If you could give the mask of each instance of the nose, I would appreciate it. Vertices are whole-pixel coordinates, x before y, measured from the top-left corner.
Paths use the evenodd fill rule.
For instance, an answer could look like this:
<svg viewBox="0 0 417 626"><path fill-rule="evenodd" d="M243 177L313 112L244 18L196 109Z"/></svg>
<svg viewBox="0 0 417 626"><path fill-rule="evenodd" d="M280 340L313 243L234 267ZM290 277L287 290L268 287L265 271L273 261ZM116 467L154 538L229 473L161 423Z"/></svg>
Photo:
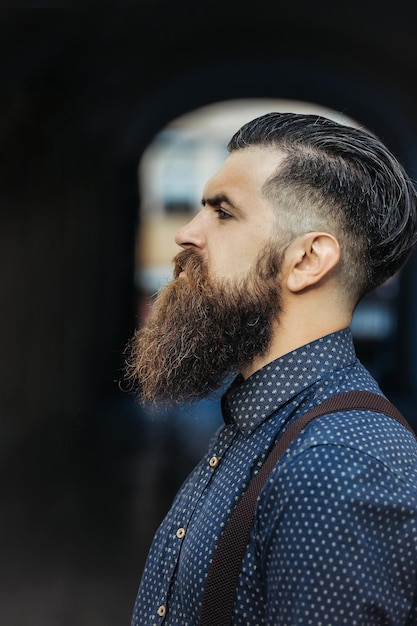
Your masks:
<svg viewBox="0 0 417 626"><path fill-rule="evenodd" d="M175 236L175 241L177 245L185 249L191 247L203 248L205 240L201 222L201 210L192 220L178 230Z"/></svg>

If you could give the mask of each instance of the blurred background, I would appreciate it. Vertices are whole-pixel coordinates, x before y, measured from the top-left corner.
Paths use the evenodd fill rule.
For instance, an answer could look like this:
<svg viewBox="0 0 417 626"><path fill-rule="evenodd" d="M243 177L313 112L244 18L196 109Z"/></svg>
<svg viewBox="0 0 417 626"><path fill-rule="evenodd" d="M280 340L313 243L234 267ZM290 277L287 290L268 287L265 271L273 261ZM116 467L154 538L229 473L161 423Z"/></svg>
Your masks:
<svg viewBox="0 0 417 626"><path fill-rule="evenodd" d="M56 8L26 1L19 9L0 9L0 356L0 623L5 626L128 626L149 542L182 480L204 452L207 442L221 421L216 397L180 410L149 415L119 386L125 344L146 314L150 296L171 276L171 260L176 251L172 235L198 209L203 183L223 161L227 139L243 122L268 110L298 110L322 113L348 123L362 125L379 135L417 179L417 58L415 52L415 4L401 0L394 3L293 0L290 4L271 0L185 3L154 1L112 7ZM417 428L417 268L414 256L405 270L363 301L355 314L353 329L358 353L390 397Z"/></svg>

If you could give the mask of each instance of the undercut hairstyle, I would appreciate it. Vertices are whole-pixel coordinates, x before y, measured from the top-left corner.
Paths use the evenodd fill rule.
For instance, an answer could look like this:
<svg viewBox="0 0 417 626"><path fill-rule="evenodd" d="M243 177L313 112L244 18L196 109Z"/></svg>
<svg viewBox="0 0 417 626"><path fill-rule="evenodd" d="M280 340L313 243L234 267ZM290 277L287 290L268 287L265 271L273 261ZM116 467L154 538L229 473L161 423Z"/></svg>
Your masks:
<svg viewBox="0 0 417 626"><path fill-rule="evenodd" d="M338 239L341 251L341 259L337 269L343 293L354 306L367 293L379 286L398 271L409 257L417 240L417 197L415 187L400 163L381 141L369 131L344 125L317 115L272 112L250 121L234 134L228 145L229 152L255 147L278 150L284 157L277 167L276 173L264 184L263 192L277 207L277 231L286 235L288 242L297 235L316 230L330 233Z"/></svg>

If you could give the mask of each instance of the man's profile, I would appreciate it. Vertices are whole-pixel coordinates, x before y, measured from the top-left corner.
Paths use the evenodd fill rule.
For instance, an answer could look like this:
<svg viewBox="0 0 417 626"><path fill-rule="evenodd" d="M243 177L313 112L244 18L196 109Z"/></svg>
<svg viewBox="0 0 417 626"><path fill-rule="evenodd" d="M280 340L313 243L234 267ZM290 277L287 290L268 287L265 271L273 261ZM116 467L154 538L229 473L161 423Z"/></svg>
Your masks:
<svg viewBox="0 0 417 626"><path fill-rule="evenodd" d="M206 577L218 540L236 502L270 450L291 422L326 398L348 390L383 392L356 357L349 325L359 299L397 273L410 256L417 240L417 198L415 188L400 163L373 134L313 115L271 112L245 124L229 141L229 157L204 187L201 210L175 236L181 250L174 259L174 280L159 293L150 317L134 336L126 349L126 378L134 385L141 403L172 404L205 398L235 372L235 379L221 400L225 425L214 436L207 453L181 487L151 546L135 605L131 626L157 624L197 626ZM361 409L323 416L303 431L273 470L257 501L255 521L244 557L236 591L232 624L245 626L318 624L405 625L417 624L417 444L410 432L385 415Z"/></svg>

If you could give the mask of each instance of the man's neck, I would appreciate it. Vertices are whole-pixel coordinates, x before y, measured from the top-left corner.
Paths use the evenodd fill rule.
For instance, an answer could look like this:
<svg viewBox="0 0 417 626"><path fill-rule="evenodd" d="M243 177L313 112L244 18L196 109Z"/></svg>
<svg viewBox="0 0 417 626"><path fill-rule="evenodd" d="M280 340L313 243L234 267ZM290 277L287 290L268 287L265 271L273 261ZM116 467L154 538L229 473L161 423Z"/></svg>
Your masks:
<svg viewBox="0 0 417 626"><path fill-rule="evenodd" d="M327 335L347 328L350 324L352 318L346 317L346 318L338 320L331 324L318 321L314 323L299 324L293 330L297 332L291 332L292 329L286 328L284 320L280 321L275 330L273 336L270 346L266 354L255 357L252 362L240 368L240 372L244 379L249 378L252 374L266 365L286 354L309 343L313 342Z"/></svg>

